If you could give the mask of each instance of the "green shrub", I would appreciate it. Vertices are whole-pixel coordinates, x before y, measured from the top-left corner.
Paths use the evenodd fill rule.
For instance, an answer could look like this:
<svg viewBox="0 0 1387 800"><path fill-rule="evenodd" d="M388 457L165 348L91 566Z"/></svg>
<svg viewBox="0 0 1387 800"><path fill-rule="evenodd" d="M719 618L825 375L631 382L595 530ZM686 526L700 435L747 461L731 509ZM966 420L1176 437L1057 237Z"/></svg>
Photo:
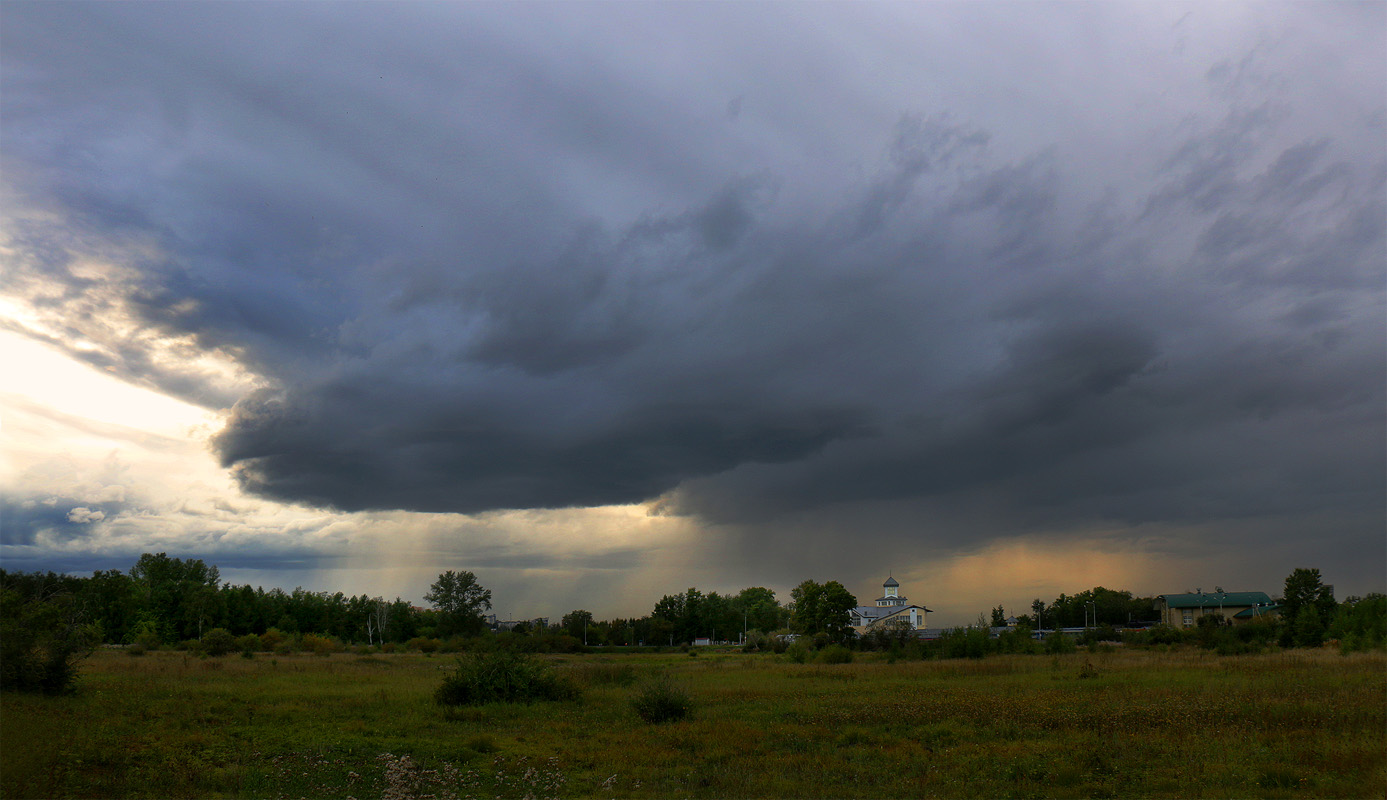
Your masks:
<svg viewBox="0 0 1387 800"><path fill-rule="evenodd" d="M1061 654L1072 653L1076 651L1077 647L1074 641L1068 636L1058 631L1055 631L1046 636L1044 645L1046 654Z"/></svg>
<svg viewBox="0 0 1387 800"><path fill-rule="evenodd" d="M162 640L158 633L152 630L144 630L133 637L132 642L132 646L141 646L142 652L159 650L162 644Z"/></svg>
<svg viewBox="0 0 1387 800"><path fill-rule="evenodd" d="M828 664L844 664L853 662L853 654L851 650L840 644L832 644L820 651L815 660L819 663Z"/></svg>
<svg viewBox="0 0 1387 800"><path fill-rule="evenodd" d="M226 655L236 649L236 641L234 636L224 628L215 628L206 632L202 638L202 650L209 656L218 657Z"/></svg>
<svg viewBox="0 0 1387 800"><path fill-rule="evenodd" d="M468 650L467 641L461 637L454 636L440 642L436 648L436 652L450 654L464 652Z"/></svg>
<svg viewBox="0 0 1387 800"><path fill-rule="evenodd" d="M301 643L303 648L319 656L326 656L342 650L342 644L333 638L312 633L301 636Z"/></svg>
<svg viewBox="0 0 1387 800"><path fill-rule="evenodd" d="M73 691L80 661L94 650L98 642L93 627L79 623L68 595L24 598L17 591L0 590L0 689L59 694Z"/></svg>
<svg viewBox="0 0 1387 800"><path fill-rule="evenodd" d="M986 656L992 647L989 629L968 626L967 628L956 628L944 632L935 643L941 658L965 658L980 659Z"/></svg>
<svg viewBox="0 0 1387 800"><path fill-rule="evenodd" d="M808 639L801 637L792 642L784 652L790 659L796 663L803 664L810 660L813 654L813 648Z"/></svg>
<svg viewBox="0 0 1387 800"><path fill-rule="evenodd" d="M425 653L431 653L437 651L440 645L439 641L435 639L423 637L415 637L406 642L405 647L410 650L413 650Z"/></svg>
<svg viewBox="0 0 1387 800"><path fill-rule="evenodd" d="M281 644L287 639L286 635L277 628L272 627L259 637L263 650L270 652L276 652Z"/></svg>
<svg viewBox="0 0 1387 800"><path fill-rule="evenodd" d="M262 638L254 634L249 634L236 638L234 647L244 653L251 653L263 650Z"/></svg>
<svg viewBox="0 0 1387 800"><path fill-rule="evenodd" d="M663 678L646 684L634 695L631 701L632 707L640 718L649 723L655 724L684 719L692 713L692 701L689 692Z"/></svg>
<svg viewBox="0 0 1387 800"><path fill-rule="evenodd" d="M1124 643L1137 646L1177 645L1188 641L1193 634L1184 630L1168 625L1159 625L1148 629L1124 632L1121 639Z"/></svg>
<svg viewBox="0 0 1387 800"><path fill-rule="evenodd" d="M1387 596L1375 592L1364 597L1350 597L1338 606L1328 634L1331 638L1339 640L1342 653L1358 650L1381 649L1387 642Z"/></svg>
<svg viewBox="0 0 1387 800"><path fill-rule="evenodd" d="M476 653L457 660L457 669L446 676L434 695L435 703L446 706L479 705L496 702L511 703L525 703L577 699L581 691L564 676L559 675L546 665L525 654L502 651L488 653Z"/></svg>

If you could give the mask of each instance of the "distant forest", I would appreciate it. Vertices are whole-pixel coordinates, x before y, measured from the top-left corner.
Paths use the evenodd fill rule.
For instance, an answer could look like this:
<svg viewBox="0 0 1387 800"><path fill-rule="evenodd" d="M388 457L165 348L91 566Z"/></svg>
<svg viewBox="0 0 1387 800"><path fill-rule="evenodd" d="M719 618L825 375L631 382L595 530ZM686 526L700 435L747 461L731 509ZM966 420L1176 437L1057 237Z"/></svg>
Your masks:
<svg viewBox="0 0 1387 800"><path fill-rule="evenodd" d="M585 646L683 645L699 639L760 642L776 631L815 637L825 642L888 646L889 642L856 641L845 620L857 599L838 582L802 581L783 604L769 588L751 587L726 595L692 588L662 597L647 616L597 620L584 609L572 610L555 623L546 619L512 622L493 635L486 615L491 597L470 572L444 572L425 597L433 607L424 610L404 600L296 589L291 592L221 582L219 570L198 559L183 559L162 553L142 555L128 573L117 570L98 571L88 577L0 570L0 612L10 625L41 613L82 629L85 640L110 644L137 644L151 648L201 642L210 631L242 640L241 648L302 647L305 635L318 647L411 645L415 649L438 649L449 640L486 635L512 641L530 639L532 649L575 649ZM1260 636L1284 646L1318 644L1353 617L1363 616L1366 625L1349 626L1368 644L1382 642L1381 623L1369 625L1385 601L1380 594L1336 604L1320 584L1318 570L1296 570L1286 581L1291 617ZM1014 615L1022 629L1086 626L1111 632L1156 618L1152 598L1098 587L1073 595L1062 594L1048 604L1036 598L1028 612ZM978 617L976 629L1005 626L1009 613L999 605Z"/></svg>

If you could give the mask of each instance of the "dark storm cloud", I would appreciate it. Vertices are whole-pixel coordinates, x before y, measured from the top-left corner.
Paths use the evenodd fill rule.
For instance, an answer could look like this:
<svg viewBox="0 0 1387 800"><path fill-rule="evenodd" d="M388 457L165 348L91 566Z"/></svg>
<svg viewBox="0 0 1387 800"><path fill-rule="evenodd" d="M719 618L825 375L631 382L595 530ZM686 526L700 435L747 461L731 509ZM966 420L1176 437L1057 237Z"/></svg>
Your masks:
<svg viewBox="0 0 1387 800"><path fill-rule="evenodd" d="M1201 66L1163 111L1142 111L1131 97L1161 97L1165 61L1150 79L1098 60L1032 74L1015 74L1016 94L989 79L998 47L960 44L924 14L904 21L959 58L950 75L978 74L987 94L978 107L928 109L925 95L876 80L873 50L832 43L823 24L840 10L818 7L803 24L768 9L708 12L743 22L722 32L693 8L635 10L630 37L602 34L597 11L522 6L10 5L4 29L4 154L14 194L93 231L141 239L147 253L120 282L85 279L41 215L18 220L30 271L62 287L29 302L118 307L138 325L232 357L267 384L237 401L214 447L245 489L267 497L354 510L476 511L636 502L664 496L663 508L732 523L834 505L958 497L1033 519L1150 521L1382 506L1384 189L1382 77L1266 54L1260 45ZM1037 134L1065 93L1113 114L1060 140ZM122 375L160 374L136 342L114 342L103 357ZM1039 45L1010 23L978 10L978 23L1021 54ZM157 384L210 405L223 396L166 374ZM682 29L676 69L643 42ZM1307 6L1275 7L1317 31L1341 24ZM1346 90L1330 98L1303 92L1305 70ZM930 55L913 55L900 86L930 75ZM800 72L769 75L758 69L779 56ZM1062 17L1110 13L1061 5Z"/></svg>

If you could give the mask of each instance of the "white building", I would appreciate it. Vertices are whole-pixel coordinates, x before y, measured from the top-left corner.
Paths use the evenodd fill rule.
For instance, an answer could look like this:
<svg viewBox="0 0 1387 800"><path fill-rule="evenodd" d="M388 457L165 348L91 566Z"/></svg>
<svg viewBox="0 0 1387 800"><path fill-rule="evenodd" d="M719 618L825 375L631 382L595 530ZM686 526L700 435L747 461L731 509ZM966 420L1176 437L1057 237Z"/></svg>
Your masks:
<svg viewBox="0 0 1387 800"><path fill-rule="evenodd" d="M850 624L860 636L873 629L890 626L898 626L903 629L920 630L926 628L926 620L929 609L921 605L910 603L907 598L899 594L899 583L889 576L883 585L883 594L871 606L858 606L849 612Z"/></svg>

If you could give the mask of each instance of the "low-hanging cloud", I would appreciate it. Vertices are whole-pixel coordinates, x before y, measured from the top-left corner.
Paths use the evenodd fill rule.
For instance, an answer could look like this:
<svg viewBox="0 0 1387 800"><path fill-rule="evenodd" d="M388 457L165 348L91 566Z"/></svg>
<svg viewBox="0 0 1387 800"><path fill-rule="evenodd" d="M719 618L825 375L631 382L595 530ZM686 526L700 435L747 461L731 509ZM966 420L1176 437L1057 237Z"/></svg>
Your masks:
<svg viewBox="0 0 1387 800"><path fill-rule="evenodd" d="M695 54L678 76L644 71L653 57L632 40L594 36L577 45L591 69L561 72L540 43L560 41L539 9L419 8L383 31L369 6L324 19L319 8L30 6L6 12L4 106L15 283L39 318L11 328L93 341L85 357L205 405L230 409L212 447L246 492L343 510L479 511L640 503L733 526L850 504L967 501L1046 528L1108 519L1134 524L1339 509L1368 516L1383 506L1384 240L1383 77L1299 61L1345 24L1339 10L1278 6L1283 33L1313 23L1295 47L1257 42L1218 57L1168 49L1153 74L1113 88L1101 59L1066 65L1084 102L1118 112L1061 138L1028 132L1032 104L1000 112L1008 93L987 88L986 109L956 93L883 92L844 46L809 38L837 78L817 88L811 74L747 77L760 56ZM279 13L328 27L307 54ZM1059 16L1096 14L1124 37L1153 24L1074 6ZM958 51L953 69L987 74L994 48ZM1014 77L1021 95L1054 98L1044 69ZM1004 19L977 12L996 39L1033 43ZM168 342L236 367L180 366ZM644 10L636 24L658 29L691 9ZM101 511L73 508L71 522L99 521ZM928 75L926 61L911 61L901 78ZM790 38L770 37L769 50L791 52ZM927 16L905 20L934 39Z"/></svg>

